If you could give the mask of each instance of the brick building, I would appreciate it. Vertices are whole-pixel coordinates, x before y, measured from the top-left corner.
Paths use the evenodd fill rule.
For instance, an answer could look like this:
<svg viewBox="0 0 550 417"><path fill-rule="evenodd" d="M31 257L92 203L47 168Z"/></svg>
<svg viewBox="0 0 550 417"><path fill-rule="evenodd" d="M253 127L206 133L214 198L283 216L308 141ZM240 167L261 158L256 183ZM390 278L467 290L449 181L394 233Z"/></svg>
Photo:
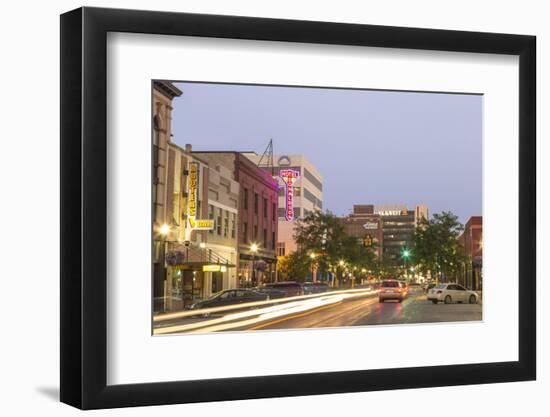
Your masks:
<svg viewBox="0 0 550 417"><path fill-rule="evenodd" d="M383 225L382 220L379 214L374 214L374 205L353 205L353 213L343 219L343 223L347 234L358 239L359 243L364 244L370 244L374 249L378 260L382 260L383 248Z"/></svg>
<svg viewBox="0 0 550 417"><path fill-rule="evenodd" d="M463 233L458 237L459 242L464 249L464 253L467 259L459 279L460 283L467 288L474 290L482 290L482 263L483 241L482 237L483 231L483 227L482 216L473 216L467 221Z"/></svg>
<svg viewBox="0 0 550 417"><path fill-rule="evenodd" d="M238 284L242 286L251 286L276 280L276 252L278 221L278 183L269 173L257 167L255 163L239 152L209 151L199 151L192 154L206 161L211 166L223 166L231 171L234 179L239 185L237 232L238 254Z"/></svg>

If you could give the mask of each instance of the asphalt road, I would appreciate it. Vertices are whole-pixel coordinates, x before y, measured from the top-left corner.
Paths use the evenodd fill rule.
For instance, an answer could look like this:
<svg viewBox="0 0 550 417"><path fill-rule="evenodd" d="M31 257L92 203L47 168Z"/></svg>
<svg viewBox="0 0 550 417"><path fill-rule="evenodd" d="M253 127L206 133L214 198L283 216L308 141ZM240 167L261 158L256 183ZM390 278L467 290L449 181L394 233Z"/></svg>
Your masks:
<svg viewBox="0 0 550 417"><path fill-rule="evenodd" d="M468 321L478 321L482 319L482 304L444 304L440 303L436 305L426 300L426 296L422 293L412 293L403 302L389 301L382 303L378 303L378 297L374 296L347 301L294 315L280 318L249 327L245 330L259 330L282 329L336 327L370 325L445 322Z"/></svg>
<svg viewBox="0 0 550 417"><path fill-rule="evenodd" d="M426 295L421 291L413 291L403 302L391 301L379 303L376 291L359 289L328 293L310 297L297 297L275 304L270 303L244 308L230 309L202 315L191 315L187 312L168 315L155 323L155 334L163 334L193 332L245 331L279 329L293 329L339 327L373 325L473 321L482 320L482 304L434 304L426 299Z"/></svg>

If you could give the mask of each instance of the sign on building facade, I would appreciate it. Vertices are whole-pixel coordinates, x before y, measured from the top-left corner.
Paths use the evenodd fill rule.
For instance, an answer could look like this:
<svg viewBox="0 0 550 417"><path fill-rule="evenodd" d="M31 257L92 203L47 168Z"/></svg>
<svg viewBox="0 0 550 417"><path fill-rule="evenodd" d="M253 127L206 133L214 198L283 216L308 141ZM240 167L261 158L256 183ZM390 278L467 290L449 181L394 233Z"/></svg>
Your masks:
<svg viewBox="0 0 550 417"><path fill-rule="evenodd" d="M280 171L279 175L285 185L285 217L287 221L292 221L294 218L294 209L293 205L294 191L294 185L295 181L299 178L301 172L291 169L284 169Z"/></svg>

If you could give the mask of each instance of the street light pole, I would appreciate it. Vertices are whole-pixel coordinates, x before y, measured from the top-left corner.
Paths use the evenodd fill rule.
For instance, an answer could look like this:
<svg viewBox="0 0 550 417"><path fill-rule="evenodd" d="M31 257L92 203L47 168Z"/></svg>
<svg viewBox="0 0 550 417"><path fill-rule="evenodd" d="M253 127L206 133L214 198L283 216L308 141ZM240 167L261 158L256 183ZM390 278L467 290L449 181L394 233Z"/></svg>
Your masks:
<svg viewBox="0 0 550 417"><path fill-rule="evenodd" d="M163 292L162 307L162 311L166 311L166 307L167 290L166 286L167 276L166 255L166 251L167 237L170 232L170 227L168 224L164 223L159 230L161 238L161 262L162 268Z"/></svg>
<svg viewBox="0 0 550 417"><path fill-rule="evenodd" d="M343 260L340 260L339 262L339 266L338 271L340 272L339 277L337 274L337 287L341 286L340 285L340 281L342 277L343 273L343 269L344 265L345 264Z"/></svg>
<svg viewBox="0 0 550 417"><path fill-rule="evenodd" d="M255 243L253 243L250 248L250 249L252 253L252 281L255 287L257 285L256 282L256 272L255 259L255 255L258 250L258 245Z"/></svg>
<svg viewBox="0 0 550 417"><path fill-rule="evenodd" d="M311 262L311 266L312 282L316 282L316 278L314 274L314 263L316 256L315 252L310 254Z"/></svg>
<svg viewBox="0 0 550 417"><path fill-rule="evenodd" d="M402 256L404 263L405 278L406 280L408 279L407 260L409 259L410 255L410 251L405 246L403 249Z"/></svg>

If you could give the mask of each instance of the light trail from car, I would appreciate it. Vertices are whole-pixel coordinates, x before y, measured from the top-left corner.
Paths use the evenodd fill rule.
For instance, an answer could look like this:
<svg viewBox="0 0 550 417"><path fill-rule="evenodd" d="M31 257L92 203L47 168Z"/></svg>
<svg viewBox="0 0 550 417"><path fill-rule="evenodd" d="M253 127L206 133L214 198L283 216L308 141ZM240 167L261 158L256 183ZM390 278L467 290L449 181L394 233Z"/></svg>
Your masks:
<svg viewBox="0 0 550 417"><path fill-rule="evenodd" d="M368 290L355 290L351 291L342 291L322 294L314 297L291 297L291 299L302 298L297 300L279 303L271 306L227 314L221 317L188 324L176 325L172 325L155 329L153 334L158 335L176 333L199 333L224 331L246 327L266 321L274 320L281 317L293 315L327 306L340 304L344 300L376 294L378 291ZM200 313L194 312L195 316Z"/></svg>

